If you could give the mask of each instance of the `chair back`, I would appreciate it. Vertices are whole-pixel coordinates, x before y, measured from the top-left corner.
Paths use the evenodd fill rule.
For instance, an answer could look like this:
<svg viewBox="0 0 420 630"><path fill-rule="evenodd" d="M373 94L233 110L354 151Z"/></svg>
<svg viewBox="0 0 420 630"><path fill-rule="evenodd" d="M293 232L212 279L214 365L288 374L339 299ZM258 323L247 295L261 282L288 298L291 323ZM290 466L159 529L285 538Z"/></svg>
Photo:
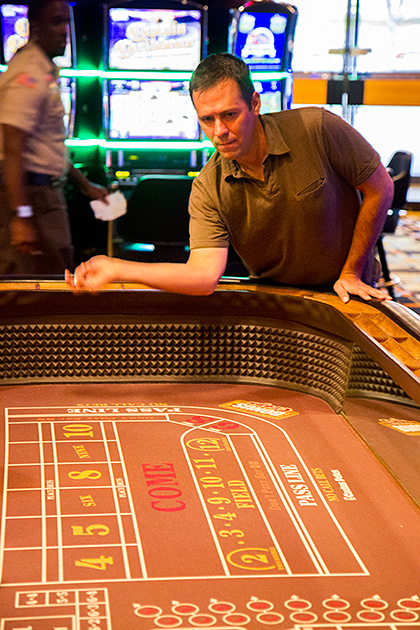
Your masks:
<svg viewBox="0 0 420 630"><path fill-rule="evenodd" d="M385 220L382 233L394 233L398 223L400 210L404 209L407 203L407 195L411 178L411 173L412 153L407 151L396 151L387 165L387 169L394 183L394 193L391 205Z"/></svg>
<svg viewBox="0 0 420 630"><path fill-rule="evenodd" d="M391 209L403 209L407 202L407 195L411 178L411 173L412 153L405 151L396 151L392 157L387 166L390 175L394 183L394 195L391 206Z"/></svg>
<svg viewBox="0 0 420 630"><path fill-rule="evenodd" d="M189 223L188 204L193 178L186 175L166 175L152 174L141 177L127 201L127 213L118 220L117 227L118 234L127 241L134 242L149 243L157 245L164 244L187 244L189 240Z"/></svg>

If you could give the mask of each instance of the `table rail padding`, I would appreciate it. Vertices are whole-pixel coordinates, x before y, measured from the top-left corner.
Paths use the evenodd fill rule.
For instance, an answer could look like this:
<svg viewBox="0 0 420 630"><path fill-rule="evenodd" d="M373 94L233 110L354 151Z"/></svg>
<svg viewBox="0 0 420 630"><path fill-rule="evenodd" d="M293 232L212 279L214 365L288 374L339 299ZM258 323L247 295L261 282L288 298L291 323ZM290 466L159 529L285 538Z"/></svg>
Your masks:
<svg viewBox="0 0 420 630"><path fill-rule="evenodd" d="M371 306L371 317L366 319L366 306L352 299L351 313L349 305L339 309L333 295L304 294L300 291L248 286L243 290L225 287L209 297L183 296L147 290L114 290L95 295L83 294L76 297L66 290L33 290L26 286L24 290L0 291L0 384L7 385L48 382L167 381L259 383L293 389L320 396L339 412L347 396L371 396L412 404L419 404L420 390L418 376L399 360L385 344L391 337L382 331L399 325ZM407 333L395 335L398 340L418 342ZM370 319L386 319L386 326L380 321L373 326ZM380 323L381 328L376 340L372 335Z"/></svg>

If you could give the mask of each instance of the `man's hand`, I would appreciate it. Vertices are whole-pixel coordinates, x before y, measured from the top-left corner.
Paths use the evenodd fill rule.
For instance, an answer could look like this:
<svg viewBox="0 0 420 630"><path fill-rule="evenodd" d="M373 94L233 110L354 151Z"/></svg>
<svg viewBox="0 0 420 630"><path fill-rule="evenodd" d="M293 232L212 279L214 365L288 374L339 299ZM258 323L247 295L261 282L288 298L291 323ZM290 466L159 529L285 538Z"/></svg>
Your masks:
<svg viewBox="0 0 420 630"><path fill-rule="evenodd" d="M75 291L83 289L93 292L97 292L103 285L110 283L116 280L115 267L116 259L101 255L92 258L86 262L82 262L76 269L73 275L67 269L65 272L65 282Z"/></svg>
<svg viewBox="0 0 420 630"><path fill-rule="evenodd" d="M11 222L10 228L11 230L11 245L17 249L21 254L33 254L39 252L39 241L37 232L32 218L26 218L14 217Z"/></svg>
<svg viewBox="0 0 420 630"><path fill-rule="evenodd" d="M69 180L76 186L78 187L81 192L91 200L99 199L100 200L107 204L109 203L108 198L109 192L106 187L93 183L85 176L81 170L75 168L73 164L69 163L67 175Z"/></svg>
<svg viewBox="0 0 420 630"><path fill-rule="evenodd" d="M392 299L388 294L365 283L355 274L343 274L336 282L333 288L342 301L346 303L350 300L350 295L356 295L367 301L371 300L373 298L383 301Z"/></svg>

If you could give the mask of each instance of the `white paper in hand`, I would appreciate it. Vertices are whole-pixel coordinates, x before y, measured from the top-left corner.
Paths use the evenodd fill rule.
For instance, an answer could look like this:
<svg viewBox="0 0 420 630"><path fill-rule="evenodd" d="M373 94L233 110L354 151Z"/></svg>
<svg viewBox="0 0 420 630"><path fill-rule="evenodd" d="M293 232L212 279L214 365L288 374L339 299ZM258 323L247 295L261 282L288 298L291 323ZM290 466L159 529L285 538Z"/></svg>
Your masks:
<svg viewBox="0 0 420 630"><path fill-rule="evenodd" d="M105 221L110 221L118 218L126 213L127 203L126 199L120 190L118 190L108 195L109 205L100 200L92 200L90 204L96 218Z"/></svg>

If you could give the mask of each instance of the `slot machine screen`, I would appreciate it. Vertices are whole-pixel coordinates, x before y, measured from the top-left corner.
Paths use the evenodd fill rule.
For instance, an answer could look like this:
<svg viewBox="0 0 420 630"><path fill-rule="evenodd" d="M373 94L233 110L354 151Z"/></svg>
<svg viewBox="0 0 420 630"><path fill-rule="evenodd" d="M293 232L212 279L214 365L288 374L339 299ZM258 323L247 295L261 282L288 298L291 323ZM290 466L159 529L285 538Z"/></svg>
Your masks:
<svg viewBox="0 0 420 630"><path fill-rule="evenodd" d="M67 137L72 139L74 130L75 90L75 80L68 77L60 77L59 79L61 100L64 108L64 125Z"/></svg>
<svg viewBox="0 0 420 630"><path fill-rule="evenodd" d="M23 5L4 4L0 6L1 26L3 46L3 58L5 63L8 63L14 54L27 42L29 35L29 26L27 18L27 7Z"/></svg>
<svg viewBox="0 0 420 630"><path fill-rule="evenodd" d="M121 139L128 140L151 139L186 140L198 140L200 134L197 116L189 95L188 81L143 81L134 79L120 80L111 78L108 82L108 138L112 140Z"/></svg>
<svg viewBox="0 0 420 630"><path fill-rule="evenodd" d="M288 15L279 13L267 12L251 12L242 11L233 23L235 32L234 37L235 41L231 43L232 52L242 59L248 66L251 71L278 70L284 65L284 58L287 29Z"/></svg>
<svg viewBox="0 0 420 630"><path fill-rule="evenodd" d="M261 108L260 113L262 114L276 112L280 111L282 108L282 94L280 81L276 80L265 80L261 81L254 81L255 90L260 94L261 100Z"/></svg>
<svg viewBox="0 0 420 630"><path fill-rule="evenodd" d="M147 9L108 8L108 65L110 69L135 70L144 70L193 71L200 60L202 49L202 15L200 10Z"/></svg>
<svg viewBox="0 0 420 630"><path fill-rule="evenodd" d="M27 14L28 10L26 5L16 4L2 4L0 7L0 14L3 49L3 61L7 64L20 47L26 44L29 37L29 24L27 18ZM70 27L68 30L67 42L65 52L63 56L57 57L53 60L59 68L67 68L72 67L73 63L72 48L71 44L73 23L72 8L70 5Z"/></svg>

